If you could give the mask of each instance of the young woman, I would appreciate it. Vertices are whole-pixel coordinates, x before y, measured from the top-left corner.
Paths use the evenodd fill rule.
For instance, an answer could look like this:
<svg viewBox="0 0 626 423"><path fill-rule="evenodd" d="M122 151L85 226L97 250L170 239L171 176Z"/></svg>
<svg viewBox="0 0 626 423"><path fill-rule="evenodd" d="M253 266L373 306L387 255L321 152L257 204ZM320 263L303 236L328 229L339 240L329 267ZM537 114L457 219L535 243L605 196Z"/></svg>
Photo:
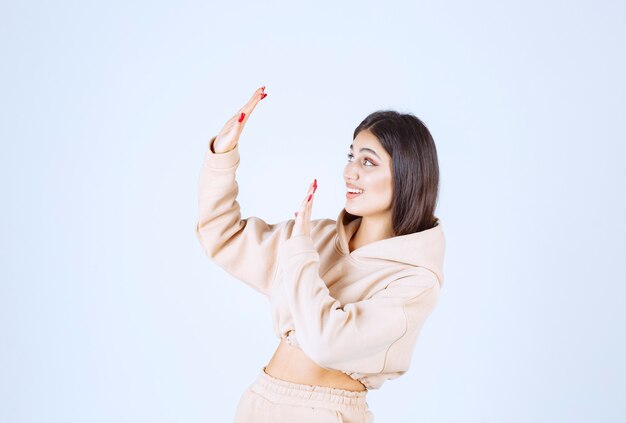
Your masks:
<svg viewBox="0 0 626 423"><path fill-rule="evenodd" d="M386 380L397 378L408 370L419 333L436 304L443 281L444 236L440 222L434 213L438 195L439 174L437 154L433 138L424 124L413 115L387 111L372 112L355 130L345 169L346 202L337 219L310 220L317 180L313 181L293 219L270 225L254 215L242 220L237 200L238 188L235 175L240 162L238 140L246 123L257 104L267 95L262 86L209 142L199 180L199 215L195 229L199 240L208 257L230 274L266 296L271 303L274 331L281 342L267 365L262 367L255 381L241 396L234 422L373 422L374 416L365 400L368 390L379 389Z"/></svg>

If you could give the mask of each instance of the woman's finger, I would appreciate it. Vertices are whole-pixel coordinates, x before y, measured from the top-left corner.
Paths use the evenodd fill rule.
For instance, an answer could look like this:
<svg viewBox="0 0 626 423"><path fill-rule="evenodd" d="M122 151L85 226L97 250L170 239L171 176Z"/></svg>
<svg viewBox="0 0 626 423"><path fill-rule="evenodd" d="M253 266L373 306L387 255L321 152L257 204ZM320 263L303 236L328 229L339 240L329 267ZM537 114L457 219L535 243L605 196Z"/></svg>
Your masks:
<svg viewBox="0 0 626 423"><path fill-rule="evenodd" d="M248 101L244 106L244 108L250 106L256 102L261 97L260 94L264 93L265 86L263 86L256 89Z"/></svg>
<svg viewBox="0 0 626 423"><path fill-rule="evenodd" d="M308 202L308 197L313 194L314 194L316 187L316 180L314 180L314 181L309 187L307 194L303 200L302 201L298 210L294 214L295 217L299 216L306 210Z"/></svg>
<svg viewBox="0 0 626 423"><path fill-rule="evenodd" d="M310 234L311 219L313 203L314 199L314 193L313 191L310 195L310 199L306 204L303 217L304 225L305 228L304 231L306 234Z"/></svg>
<svg viewBox="0 0 626 423"><path fill-rule="evenodd" d="M238 114L238 119L240 119L241 113L245 113L243 120L243 123L245 123L250 115L253 111L261 99L264 98L264 86L257 89L249 100L240 110Z"/></svg>
<svg viewBox="0 0 626 423"><path fill-rule="evenodd" d="M305 223L305 225L309 225L311 214L313 198L312 196L311 199L309 202L308 201L303 212L303 219Z"/></svg>
<svg viewBox="0 0 626 423"><path fill-rule="evenodd" d="M305 215L303 216L306 218L307 213L310 214L309 212L311 208L311 204L313 200L313 195L314 195L312 190L310 190L310 191L305 199L302 207L302 211Z"/></svg>
<svg viewBox="0 0 626 423"><path fill-rule="evenodd" d="M307 193L300 206L300 209L304 209L307 203L308 197L310 195L313 193L313 184L312 182L308 189Z"/></svg>

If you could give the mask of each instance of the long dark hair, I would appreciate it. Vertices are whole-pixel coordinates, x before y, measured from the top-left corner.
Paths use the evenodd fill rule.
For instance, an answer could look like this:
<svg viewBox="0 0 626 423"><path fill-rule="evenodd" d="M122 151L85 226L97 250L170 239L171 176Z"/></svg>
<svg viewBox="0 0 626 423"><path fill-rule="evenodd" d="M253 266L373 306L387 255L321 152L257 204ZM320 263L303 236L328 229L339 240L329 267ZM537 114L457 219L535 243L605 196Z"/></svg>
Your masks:
<svg viewBox="0 0 626 423"><path fill-rule="evenodd" d="M391 110L379 110L368 115L354 130L353 139L363 130L368 130L374 134L392 159L393 182L392 211L392 220L393 236L409 234L433 228L438 224L438 219L434 214L438 198L439 182L439 171L437 151L432 135L422 121L412 114L404 114Z"/></svg>

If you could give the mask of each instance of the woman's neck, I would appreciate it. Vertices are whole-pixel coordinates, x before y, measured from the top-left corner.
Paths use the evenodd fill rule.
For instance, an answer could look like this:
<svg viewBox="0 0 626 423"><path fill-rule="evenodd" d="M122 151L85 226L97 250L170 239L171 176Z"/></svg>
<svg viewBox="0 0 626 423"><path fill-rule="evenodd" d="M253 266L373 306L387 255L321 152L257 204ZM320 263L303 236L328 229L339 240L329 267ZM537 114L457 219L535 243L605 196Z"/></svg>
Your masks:
<svg viewBox="0 0 626 423"><path fill-rule="evenodd" d="M350 253L355 250L368 244L381 240L389 238L393 236L393 232L390 217L383 217L379 218L370 216L363 217L357 230L348 243L349 247Z"/></svg>

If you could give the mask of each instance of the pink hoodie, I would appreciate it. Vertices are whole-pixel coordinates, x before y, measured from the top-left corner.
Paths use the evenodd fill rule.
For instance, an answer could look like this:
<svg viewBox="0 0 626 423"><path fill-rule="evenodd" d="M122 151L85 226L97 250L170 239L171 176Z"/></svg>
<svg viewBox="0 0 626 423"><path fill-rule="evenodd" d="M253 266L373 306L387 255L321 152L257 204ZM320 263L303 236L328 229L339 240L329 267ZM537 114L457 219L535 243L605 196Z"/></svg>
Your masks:
<svg viewBox="0 0 626 423"><path fill-rule="evenodd" d="M444 234L440 223L433 228L416 233L380 240L349 251L348 242L359 227L361 220L342 209L337 219L319 219L311 221L311 235L291 236L295 219L270 224L255 216L241 219L236 173L240 160L238 147L219 155L209 148L216 137L212 137L206 152L199 180L199 214L195 230L203 249L212 261L233 276L268 297L271 304L274 330L276 336L299 348L321 367L338 370L363 383L367 389L379 389L386 380L398 378L409 369L413 351L423 324L436 305L443 280Z"/></svg>

